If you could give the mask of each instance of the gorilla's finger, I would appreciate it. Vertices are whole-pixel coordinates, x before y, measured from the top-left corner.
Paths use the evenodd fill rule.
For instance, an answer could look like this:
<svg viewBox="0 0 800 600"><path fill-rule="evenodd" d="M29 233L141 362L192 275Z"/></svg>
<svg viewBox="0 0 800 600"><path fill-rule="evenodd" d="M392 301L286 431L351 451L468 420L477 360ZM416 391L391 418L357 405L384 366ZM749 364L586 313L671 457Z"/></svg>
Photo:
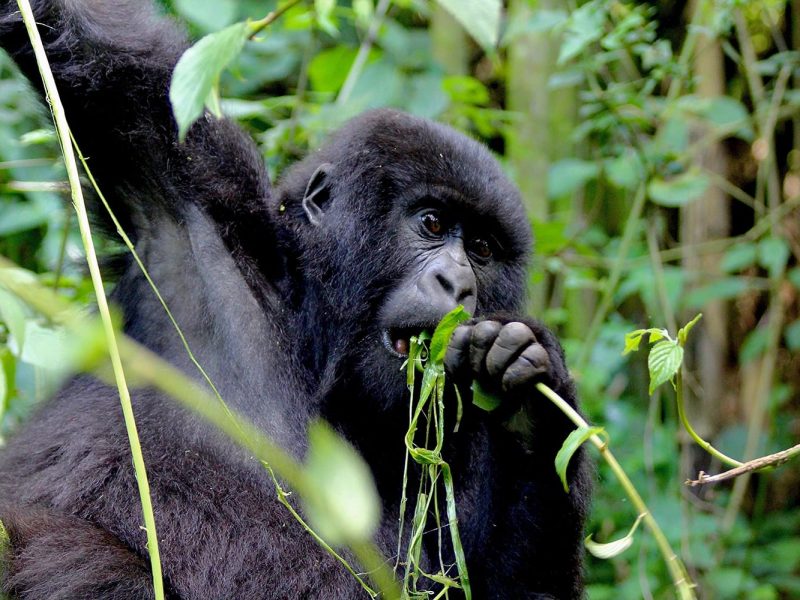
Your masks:
<svg viewBox="0 0 800 600"><path fill-rule="evenodd" d="M473 328L471 338L470 362L473 372L477 375L482 373L484 361L487 353L497 337L502 327L498 321L486 321L478 322Z"/></svg>
<svg viewBox="0 0 800 600"><path fill-rule="evenodd" d="M533 333L528 326L520 322L512 322L505 325L500 331L486 357L486 366L489 376L497 376L503 373L515 356L519 354L524 347L529 345L536 341Z"/></svg>
<svg viewBox="0 0 800 600"><path fill-rule="evenodd" d="M463 325L456 328L452 335L445 355L444 364L446 370L450 375L458 377L469 366L468 357L473 326Z"/></svg>
<svg viewBox="0 0 800 600"><path fill-rule="evenodd" d="M508 368L503 376L502 383L502 388L507 391L520 386L531 382L549 372L550 368L550 361L548 353L541 344L535 343L526 348L520 355Z"/></svg>

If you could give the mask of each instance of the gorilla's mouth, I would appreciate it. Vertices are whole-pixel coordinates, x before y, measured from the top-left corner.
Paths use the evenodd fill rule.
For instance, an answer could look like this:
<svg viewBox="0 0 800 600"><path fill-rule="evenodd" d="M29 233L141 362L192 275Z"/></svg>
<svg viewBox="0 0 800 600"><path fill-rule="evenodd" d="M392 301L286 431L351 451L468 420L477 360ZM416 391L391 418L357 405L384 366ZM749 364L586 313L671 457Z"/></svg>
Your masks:
<svg viewBox="0 0 800 600"><path fill-rule="evenodd" d="M427 327L421 325L420 326L398 327L392 327L383 331L383 344L390 353L401 358L407 358L409 351L411 338L419 335L421 331Z"/></svg>

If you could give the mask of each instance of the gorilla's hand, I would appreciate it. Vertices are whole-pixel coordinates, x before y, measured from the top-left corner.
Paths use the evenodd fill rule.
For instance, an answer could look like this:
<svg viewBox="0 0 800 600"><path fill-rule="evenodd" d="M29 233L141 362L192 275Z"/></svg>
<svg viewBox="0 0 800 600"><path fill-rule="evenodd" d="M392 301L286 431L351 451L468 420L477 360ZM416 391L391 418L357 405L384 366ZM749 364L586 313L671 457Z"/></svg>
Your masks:
<svg viewBox="0 0 800 600"><path fill-rule="evenodd" d="M482 387L489 392L504 396L533 391L534 384L540 381L552 384L555 372L565 370L559 352L554 348L549 353L530 325L520 321L480 320L469 324L460 326L453 333L445 359L445 367L458 384L467 385L474 379L479 381ZM557 369L553 369L553 361L561 361Z"/></svg>

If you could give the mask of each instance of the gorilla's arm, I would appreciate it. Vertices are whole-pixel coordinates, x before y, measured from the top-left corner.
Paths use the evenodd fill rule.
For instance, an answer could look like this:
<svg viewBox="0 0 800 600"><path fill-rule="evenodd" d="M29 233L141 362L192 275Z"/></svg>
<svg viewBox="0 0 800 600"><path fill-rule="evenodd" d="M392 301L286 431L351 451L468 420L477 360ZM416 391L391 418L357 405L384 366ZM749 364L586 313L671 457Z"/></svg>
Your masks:
<svg viewBox="0 0 800 600"><path fill-rule="evenodd" d="M123 598L131 600L148 600L153 598L152 581L148 564L106 531L100 529L81 519L60 515L43 510L27 509L23 512L4 510L4 520L11 544L11 556L3 558L5 565L4 589L13 596L31 600L66 600L78 598ZM53 577L53 573L59 573L60 577Z"/></svg>
<svg viewBox="0 0 800 600"><path fill-rule="evenodd" d="M583 450L579 449L571 461L568 476L570 491L565 493L554 467L555 455L566 437L574 427L561 411L535 389L537 381L549 385L572 406L577 408L575 388L566 368L563 351L553 333L536 320L503 314L471 322L455 330L446 359L447 369L464 388L475 379L503 401L494 414L473 414L473 418L486 418L492 457L490 472L494 492L488 511L490 532L485 553L497 552L498 556L479 578L489 597L582 598L581 554L584 523L591 493L591 470ZM473 413L484 412L473 408Z"/></svg>
<svg viewBox="0 0 800 600"><path fill-rule="evenodd" d="M30 0L65 109L70 126L104 194L111 199L125 225L133 225L133 236L164 213L180 218L182 203L193 202L234 227L241 221L265 212L265 200L269 194L269 183L261 159L251 141L232 123L204 117L192 128L185 144L179 144L168 98L169 83L174 66L187 44L184 36L171 20L158 15L151 2L128 0ZM28 78L41 90L41 80L26 31L15 0L0 0L0 46L9 52Z"/></svg>

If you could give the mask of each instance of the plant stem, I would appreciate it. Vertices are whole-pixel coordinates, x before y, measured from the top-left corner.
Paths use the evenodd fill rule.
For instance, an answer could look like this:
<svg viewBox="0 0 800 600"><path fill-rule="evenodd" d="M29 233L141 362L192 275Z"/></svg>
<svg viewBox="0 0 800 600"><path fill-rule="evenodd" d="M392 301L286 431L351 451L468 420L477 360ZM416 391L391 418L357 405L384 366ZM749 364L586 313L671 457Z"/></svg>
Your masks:
<svg viewBox="0 0 800 600"><path fill-rule="evenodd" d="M150 560L154 591L156 600L164 600L164 591L156 528L147 476L130 396L126 381L113 324L104 290L103 283L92 239L88 217L80 183L77 165L70 140L69 128L54 78L36 25L34 16L28 0L17 0L31 42L55 123L69 181L73 203L77 214L80 232L104 330L109 354L123 412L141 503L147 538L147 548Z"/></svg>
<svg viewBox="0 0 800 600"><path fill-rule="evenodd" d="M670 574L680 600L693 600L697 597L694 592L694 585L690 580L686 569L681 560L672 549L665 535L631 481L608 447L607 443L594 433L589 439L598 450L603 458L617 477L625 492L654 538ZM535 388L551 401L579 428L590 428L588 422L569 404L548 386L542 383L538 383Z"/></svg>
<svg viewBox="0 0 800 600"><path fill-rule="evenodd" d="M701 471L697 480L687 480L686 484L693 487L700 485L712 484L731 479L747 473L781 465L786 462L800 456L800 443L790 448L746 462L737 467L716 475L710 476Z"/></svg>
<svg viewBox="0 0 800 600"><path fill-rule="evenodd" d="M357 55L352 65L345 81L341 88L336 100L337 105L342 106L348 101L354 87L366 63L369 53L376 38L380 27L392 1L390 0L381 0L376 8L368 31L360 47Z"/></svg>
<svg viewBox="0 0 800 600"><path fill-rule="evenodd" d="M271 12L261 19L250 23L250 33L249 38L252 39L267 27L273 23L289 10L303 1L304 0L290 0L288 3Z"/></svg>
<svg viewBox="0 0 800 600"><path fill-rule="evenodd" d="M676 401L678 413L681 422L685 429L696 443L700 447L723 463L733 467L741 467L743 463L726 455L714 447L697 433L689 421L685 411L681 369L679 368L676 375Z"/></svg>

